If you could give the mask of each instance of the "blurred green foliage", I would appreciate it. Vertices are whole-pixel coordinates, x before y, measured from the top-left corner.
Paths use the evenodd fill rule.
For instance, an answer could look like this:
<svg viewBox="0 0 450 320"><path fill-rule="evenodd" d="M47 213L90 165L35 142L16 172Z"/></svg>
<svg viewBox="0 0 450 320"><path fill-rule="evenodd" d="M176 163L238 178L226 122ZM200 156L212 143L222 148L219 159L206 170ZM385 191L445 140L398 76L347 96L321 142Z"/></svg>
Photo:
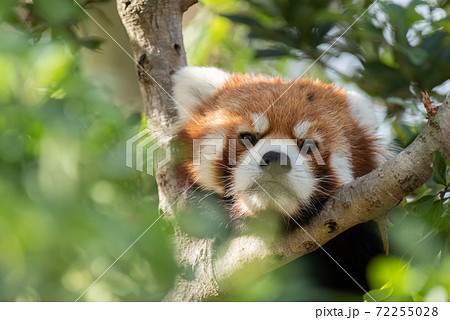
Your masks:
<svg viewBox="0 0 450 320"><path fill-rule="evenodd" d="M0 36L0 183L0 301L73 301L159 216L157 191L154 179L125 166L125 140L138 132L141 126L141 114L133 114L127 117L113 102L111 92L86 78L80 66L80 51L87 41L76 36L75 30L86 16L72 1L39 1L34 5L16 1L2 2ZM160 300L171 287L177 268L173 258L169 225L160 220L142 242L138 242L82 299L111 301L126 300Z"/></svg>
<svg viewBox="0 0 450 320"><path fill-rule="evenodd" d="M378 296L377 301L450 301L450 257L449 253L450 237L450 210L448 192L450 188L449 166L445 164L444 160L439 152L435 152L433 163L433 178L421 188L415 192L409 200L405 200L403 205L392 210L390 217L394 223L389 232L394 254L388 257L380 257L371 262L367 272L369 282L372 288L377 288L368 293ZM370 297L365 296L365 300L371 301Z"/></svg>
<svg viewBox="0 0 450 320"><path fill-rule="evenodd" d="M256 49L255 58L289 56L314 61L337 72L340 76L355 83L367 93L386 99L392 96L403 98L411 98L411 88L418 98L421 91L430 91L447 80L450 72L450 17L447 12L450 8L450 2L446 0L434 1L412 0L404 6L388 1L379 1L371 5L371 1L343 0L339 1L317 0L294 1L284 0L249 0L243 2L247 5L237 7L223 15L234 22L247 26L247 37ZM360 65L354 74L333 67L329 60L344 55L351 55Z"/></svg>
<svg viewBox="0 0 450 320"><path fill-rule="evenodd" d="M86 14L71 0L1 0L0 5L0 179L0 301L73 301L116 260L141 233L159 217L157 188L154 179L125 166L125 141L142 129L141 114L130 114L113 100L111 90L89 79L80 62L82 50L99 48L103 40L80 35L88 22ZM325 54L327 47L370 5L370 1L312 1L276 0L229 1L207 0L184 31L189 63L195 65L215 65L234 72L251 72L296 77L314 60L323 55L306 74L323 80L355 83L368 93L382 99L389 107L387 126L399 147L405 147L414 139L424 122L417 89L426 89L438 100L443 96L432 90L443 83L450 72L448 1L412 1L405 7L381 1L365 15ZM442 158L435 154L433 178L391 212L391 220L396 224L389 230L392 256L375 258L367 271L371 294L379 300L397 301L450 300L449 218L449 170ZM85 295L81 300L110 301L161 300L170 289L178 270L174 259L170 225L161 218ZM290 264L278 272L272 272L252 284L229 294L227 300L309 300L313 299L361 300L365 297L327 291L304 278L298 264ZM202 238L217 234L209 225L228 223L209 216L202 216L199 211L188 210L180 226L186 231ZM349 55L357 60L360 66L351 72L337 70L333 59ZM79 0L80 4L91 11L96 11L98 3L108 0ZM202 201L206 213L214 210L215 198Z"/></svg>

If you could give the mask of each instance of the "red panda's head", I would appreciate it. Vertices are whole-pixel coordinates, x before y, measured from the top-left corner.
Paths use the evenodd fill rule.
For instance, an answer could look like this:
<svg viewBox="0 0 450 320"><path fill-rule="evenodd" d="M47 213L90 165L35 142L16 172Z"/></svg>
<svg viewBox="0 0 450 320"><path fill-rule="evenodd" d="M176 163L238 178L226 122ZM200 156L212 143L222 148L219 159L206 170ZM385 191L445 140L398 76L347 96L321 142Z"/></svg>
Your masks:
<svg viewBox="0 0 450 320"><path fill-rule="evenodd" d="M352 93L347 95L342 89L336 89L332 86L304 79L293 82L285 82L278 78L235 74L231 75L215 68L187 67L174 74L174 99L178 102L179 120L177 127L177 138L185 148L181 169L190 180L206 190L213 191L230 200L233 216L253 216L264 210L271 209L286 215L306 218L307 213L321 204L337 187L369 172L376 167L379 155L373 115L366 100Z"/></svg>

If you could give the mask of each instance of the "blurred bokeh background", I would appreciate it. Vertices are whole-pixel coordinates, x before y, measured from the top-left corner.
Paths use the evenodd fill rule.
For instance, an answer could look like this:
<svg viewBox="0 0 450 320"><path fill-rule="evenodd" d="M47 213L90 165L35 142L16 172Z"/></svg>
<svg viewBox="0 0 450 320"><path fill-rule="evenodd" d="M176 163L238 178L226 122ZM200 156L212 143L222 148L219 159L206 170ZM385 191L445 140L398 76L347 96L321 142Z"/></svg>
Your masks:
<svg viewBox="0 0 450 320"><path fill-rule="evenodd" d="M111 35L114 41L72 0L1 0L0 5L0 301L74 301L89 287L159 215L155 178L125 166L125 141L145 126L134 63L117 44L132 52L112 0L78 0L79 4ZM382 132L391 138L398 150L407 146L426 122L419 92L426 90L435 101L441 101L450 89L450 2L443 0L379 1L353 23L373 2L360 0L327 1L323 0L203 0L185 14L185 44L190 65L213 65L234 72L253 72L293 79L302 75L361 91L370 96L380 106L378 114L383 121ZM394 226L389 230L392 255L374 258L366 272L373 297L381 301L445 301L450 299L450 255L449 170L441 156L435 154L433 178L389 214ZM172 231L168 223L161 219L82 297L82 301L159 301L171 288L177 271L171 240ZM265 276L252 285L229 293L228 300L258 301L297 300L365 300L365 296L327 290L311 283L300 274L297 263ZM339 40L334 42L350 25L351 27Z"/></svg>

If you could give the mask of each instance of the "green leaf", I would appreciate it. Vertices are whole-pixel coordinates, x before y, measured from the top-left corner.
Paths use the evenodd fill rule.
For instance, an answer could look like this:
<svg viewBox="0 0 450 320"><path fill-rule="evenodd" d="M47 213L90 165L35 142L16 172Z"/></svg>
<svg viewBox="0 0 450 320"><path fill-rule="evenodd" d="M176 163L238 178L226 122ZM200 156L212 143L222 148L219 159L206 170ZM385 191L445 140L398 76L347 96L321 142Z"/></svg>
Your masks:
<svg viewBox="0 0 450 320"><path fill-rule="evenodd" d="M421 112L416 103L406 101L400 98L396 97L391 97L387 99L386 102L390 104L396 104L401 106L405 108L411 109Z"/></svg>
<svg viewBox="0 0 450 320"><path fill-rule="evenodd" d="M436 195L426 195L412 202L409 202L408 205L413 206L417 206L422 205L429 202L434 200L435 196Z"/></svg>
<svg viewBox="0 0 450 320"><path fill-rule="evenodd" d="M259 21L250 16L241 14L222 14L220 15L230 20L235 23L238 23L247 25L252 28L264 28Z"/></svg>
<svg viewBox="0 0 450 320"><path fill-rule="evenodd" d="M392 294L393 290L394 289L390 286L379 289L375 289L368 292L363 296L365 302L373 302L374 299L377 302L383 301L387 300Z"/></svg>
<svg viewBox="0 0 450 320"><path fill-rule="evenodd" d="M429 219L433 226L439 228L441 220L443 220L441 218L445 211L443 204L441 199L437 200L435 200L432 205L429 209L426 215L427 218Z"/></svg>
<svg viewBox="0 0 450 320"><path fill-rule="evenodd" d="M446 234L450 234L450 209L447 204L446 208L443 204L443 209L444 211L440 218L438 223L437 226L437 231Z"/></svg>
<svg viewBox="0 0 450 320"><path fill-rule="evenodd" d="M405 52L412 64L419 66L423 64L425 62L429 55L429 53L425 50L421 48L413 48L409 47L411 48L405 48L404 52Z"/></svg>
<svg viewBox="0 0 450 320"><path fill-rule="evenodd" d="M412 294L413 302L424 302L424 300L423 296L422 296L418 294Z"/></svg>
<svg viewBox="0 0 450 320"><path fill-rule="evenodd" d="M420 216L426 214L433 204L433 202L436 196L434 195L426 195L412 202L407 203L404 208L407 212L416 216Z"/></svg>
<svg viewBox="0 0 450 320"><path fill-rule="evenodd" d="M97 37L86 37L79 40L80 45L91 50L98 50L104 41L104 39Z"/></svg>
<svg viewBox="0 0 450 320"><path fill-rule="evenodd" d="M284 48L279 48L281 49L266 49L256 50L255 55L256 58L262 58L262 57L266 58L271 57L271 58L278 57L286 56L290 55L290 51Z"/></svg>
<svg viewBox="0 0 450 320"><path fill-rule="evenodd" d="M446 186L447 185L446 178L446 164L444 159L440 151L436 150L433 155L433 172L432 177L434 182L438 184Z"/></svg>
<svg viewBox="0 0 450 320"><path fill-rule="evenodd" d="M448 37L448 33L444 31L436 31L430 35L425 37L419 47L429 52L436 51L443 41Z"/></svg>

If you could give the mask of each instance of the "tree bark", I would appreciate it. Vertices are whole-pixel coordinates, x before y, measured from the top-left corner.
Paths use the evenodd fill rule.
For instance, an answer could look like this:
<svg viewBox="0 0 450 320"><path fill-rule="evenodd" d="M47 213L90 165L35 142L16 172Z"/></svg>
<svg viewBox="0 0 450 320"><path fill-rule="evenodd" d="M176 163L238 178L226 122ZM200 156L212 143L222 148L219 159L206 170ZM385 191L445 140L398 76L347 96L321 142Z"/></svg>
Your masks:
<svg viewBox="0 0 450 320"><path fill-rule="evenodd" d="M117 9L131 42L134 58L137 63L136 69L144 104L144 108L148 126L170 137L170 130L176 115L173 99L169 96L171 92L171 75L177 70L186 65L186 58L182 35L182 14L198 0L117 0ZM175 235L175 246L177 250L177 259L182 269L192 271L195 279L199 279L194 284L180 276L177 280L176 288L192 287L192 290L177 290L173 292L187 292L182 294L176 293L168 296L167 300L201 300L209 296L218 294L218 286L214 279L212 272L212 245L215 239L197 239L183 233L178 226L176 218L176 208L182 206L183 199L178 199L184 181L177 176L175 168L169 165L157 171L156 177L158 185L160 207L166 218L173 224Z"/></svg>
<svg viewBox="0 0 450 320"><path fill-rule="evenodd" d="M178 261L182 270L176 281L174 288L165 299L169 301L197 301L206 300L219 295L229 289L236 278L250 281L259 276L313 251L350 227L379 217L398 204L403 198L419 187L430 178L432 171L432 153L440 149L446 160L450 159L450 97L448 96L436 115L431 119L412 144L397 156L376 170L340 188L328 202L322 212L307 225L280 239L269 242L257 236L233 236L217 249L213 249L216 239L212 238L202 239L183 233L177 223L176 214L177 210L170 205L177 200L183 183L172 166L166 166L158 171L156 176L159 188L160 206L174 227ZM138 63L137 72L144 101L145 112L149 126L169 137L170 128L176 116L170 96L171 88L170 76L178 69L186 65L185 51L182 39L182 13L197 1L195 0L117 0L118 10L131 42L135 59ZM178 201L175 207L179 208L183 201Z"/></svg>
<svg viewBox="0 0 450 320"><path fill-rule="evenodd" d="M168 135L176 113L171 96L171 75L186 64L186 58L182 35L182 14L197 0L117 0L117 9L128 34L132 47L134 58L137 63L136 69L144 104L144 109L148 126L152 129ZM169 208L171 202L176 199L180 186L180 182L175 175L173 168L169 166L157 171L157 178L159 189L160 205L163 210ZM166 214L170 216L173 210Z"/></svg>

